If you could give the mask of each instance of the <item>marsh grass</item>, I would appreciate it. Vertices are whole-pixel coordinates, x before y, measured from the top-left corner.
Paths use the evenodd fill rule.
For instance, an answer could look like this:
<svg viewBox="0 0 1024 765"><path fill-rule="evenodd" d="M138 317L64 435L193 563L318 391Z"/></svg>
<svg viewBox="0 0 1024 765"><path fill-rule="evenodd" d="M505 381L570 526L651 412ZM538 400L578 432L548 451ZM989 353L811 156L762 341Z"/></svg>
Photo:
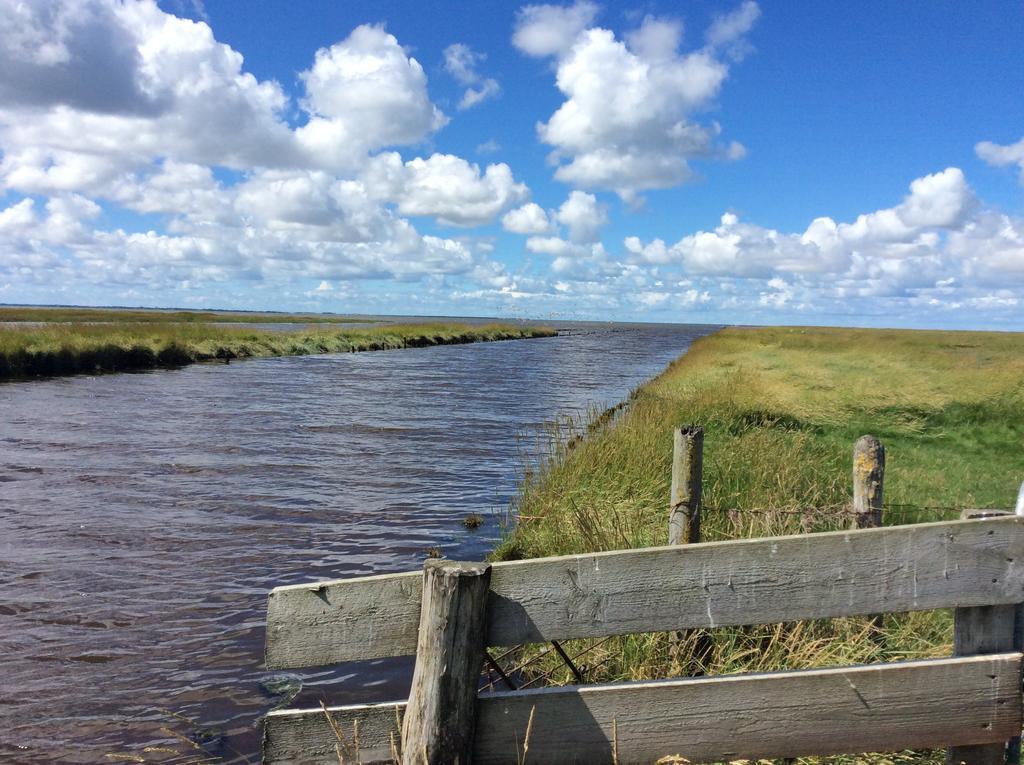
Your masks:
<svg viewBox="0 0 1024 765"><path fill-rule="evenodd" d="M546 328L494 324L481 326L451 324L391 324L377 327L340 329L313 325L300 331L282 332L254 328L184 323L116 323L78 324L56 323L51 325L0 328L0 379L133 370L181 366L196 362L264 356L302 355L392 349L548 336L556 333Z"/></svg>
<svg viewBox="0 0 1024 765"><path fill-rule="evenodd" d="M702 535L709 541L835 530L850 527L851 455L856 438L870 432L887 446L886 523L908 523L957 518L961 507L1010 507L1024 473L1024 334L833 329L736 328L702 339L660 376L632 393L625 411L579 438L580 423L554 422L541 440L546 449L525 466L509 529L493 558L504 560L666 544L673 427L692 422L705 426ZM690 632L675 650L670 634L630 635L607 640L587 655L587 682L807 668L945 656L951 651L952 617L949 611L886 615L880 627L864 617ZM828 759L829 763L942 762L938 752ZM573 681L571 673L549 652L527 670L561 684ZM575 655L597 641L568 641L566 651ZM521 662L542 648L514 657Z"/></svg>

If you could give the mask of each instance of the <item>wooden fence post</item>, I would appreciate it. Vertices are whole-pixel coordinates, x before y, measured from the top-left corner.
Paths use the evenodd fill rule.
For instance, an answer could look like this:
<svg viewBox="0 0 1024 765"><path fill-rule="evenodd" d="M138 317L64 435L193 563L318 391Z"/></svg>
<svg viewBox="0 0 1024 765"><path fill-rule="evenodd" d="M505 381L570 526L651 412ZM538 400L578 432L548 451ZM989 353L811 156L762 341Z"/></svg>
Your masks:
<svg viewBox="0 0 1024 765"><path fill-rule="evenodd" d="M954 656L970 656L1021 650L1021 604L957 608L954 612ZM948 747L946 760L948 765L1017 765L1020 761L1020 747L1019 738L1002 743L994 744ZM1006 513L967 509L960 514L962 519L997 517Z"/></svg>
<svg viewBox="0 0 1024 765"><path fill-rule="evenodd" d="M685 425L674 430L672 473L670 496L669 545L696 543L701 542L701 514L703 447L703 428L697 425ZM713 650L713 643L710 635L704 630L688 630L673 632L670 639L670 651L674 662L689 666L686 675L702 675ZM694 639L692 653L687 658L682 655L683 644L691 635Z"/></svg>
<svg viewBox="0 0 1024 765"><path fill-rule="evenodd" d="M484 652L485 616L491 565L483 563L464 563L442 560L427 560L424 565L423 588L414 674L402 730L402 765L465 765L470 762L473 745L477 692Z"/></svg>
<svg viewBox="0 0 1024 765"><path fill-rule="evenodd" d="M882 527L883 499L883 488L885 464L885 449L875 436L865 435L856 442L853 455L853 500L855 527L859 529Z"/></svg>
<svg viewBox="0 0 1024 765"><path fill-rule="evenodd" d="M702 471L703 429L696 425L686 425L675 430L670 501L669 535L668 540L670 545L701 542L700 519L700 509L702 489Z"/></svg>

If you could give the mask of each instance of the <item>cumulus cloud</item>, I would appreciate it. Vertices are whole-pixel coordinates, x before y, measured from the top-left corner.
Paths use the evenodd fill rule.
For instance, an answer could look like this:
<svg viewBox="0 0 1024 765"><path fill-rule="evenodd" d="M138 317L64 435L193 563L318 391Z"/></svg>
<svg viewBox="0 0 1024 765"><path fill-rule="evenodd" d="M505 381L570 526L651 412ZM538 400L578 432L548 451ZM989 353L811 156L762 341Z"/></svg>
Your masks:
<svg viewBox="0 0 1024 765"><path fill-rule="evenodd" d="M445 124L447 118L429 101L423 69L382 27L359 26L345 39L316 53L312 66L299 75L306 94L301 100L306 123L293 130L283 118L290 102L279 83L259 80L243 70L243 56L215 39L209 25L164 13L152 0L126 2L50 0L36 4L0 0L0 10L8 21L0 35L0 140L3 150L0 180L6 187L37 193L68 191L94 193L118 177L166 159L175 162L246 170L254 167L307 168L346 173L358 168L369 153L387 146L415 144Z"/></svg>
<svg viewBox="0 0 1024 765"><path fill-rule="evenodd" d="M110 289L161 291L209 282L370 279L443 281L450 277L500 279L503 267L487 260L485 243L421 234L405 216L429 216L446 225L472 226L490 222L528 197L528 190L504 163L477 166L447 153L405 160L389 147L417 145L448 120L430 100L423 68L382 26L360 26L336 43L316 52L309 68L299 74L300 94L294 102L275 81L260 81L245 70L241 54L216 40L208 24L167 14L152 0L41 0L37 4L0 0L5 23L0 29L0 189L12 200L0 212L0 285L25 285L41 267L66 284L101 284ZM114 208L163 218L151 231L101 230L99 199ZM460 75L478 78L470 67Z"/></svg>
<svg viewBox="0 0 1024 765"><path fill-rule="evenodd" d="M958 167L949 169L913 180L908 193L898 205L859 215L852 223L839 223L828 217L815 218L802 233L787 233L741 221L735 213L725 213L714 230L694 232L669 245L659 238L646 243L637 237L626 237L623 246L632 262L653 268L676 267L694 278L724 277L762 283L755 305L768 309L805 310L817 299L849 300L884 297L911 300L928 294L932 300L955 290L961 296L1012 284L1024 286L1024 221L982 208ZM1005 301L987 301L991 305L1006 305Z"/></svg>
<svg viewBox="0 0 1024 765"><path fill-rule="evenodd" d="M529 55L557 57L556 86L567 98L547 122L537 126L540 139L555 148L556 178L578 187L609 189L632 201L640 191L677 185L692 177L689 160L700 157L738 158L744 152L741 145L720 146L717 141L720 127L697 123L691 115L708 105L719 92L730 68L718 53L721 46L735 44L757 19L757 5L749 2L732 15L719 19L709 31L709 46L689 52L680 51L682 27L678 21L646 17L639 28L627 34L624 42L608 29L588 28L595 15L593 8L579 4L567 9L553 6L529 6L521 12L513 42Z"/></svg>
<svg viewBox="0 0 1024 765"><path fill-rule="evenodd" d="M1013 144L1002 145L987 141L978 143L975 148L977 156L989 164L997 167L1015 165L1019 166L1021 183L1024 184L1024 138Z"/></svg>
<svg viewBox="0 0 1024 765"><path fill-rule="evenodd" d="M536 57L556 56L568 51L582 31L591 25L598 15L598 6L592 2L582 1L567 7L546 4L525 6L518 11L516 24L512 40L515 47L528 55Z"/></svg>
<svg viewBox="0 0 1024 765"><path fill-rule="evenodd" d="M502 225L505 230L514 233L529 235L545 234L551 230L552 224L545 210L535 203L530 202L505 214L502 220Z"/></svg>
<svg viewBox="0 0 1024 765"><path fill-rule="evenodd" d="M482 76L477 68L486 58L485 54L473 51L468 45L456 43L447 47L443 52L445 69L458 82L467 87L458 106L459 110L466 110L482 102L500 95L501 89L496 79Z"/></svg>
<svg viewBox="0 0 1024 765"><path fill-rule="evenodd" d="M369 151L387 146L415 144L447 122L447 117L428 99L426 74L414 58L408 57L395 38L381 27L364 25L356 28L346 39L328 48L317 51L313 66L300 75L307 92L303 105L310 115L308 123L296 131L297 141L314 163L336 170L349 168Z"/></svg>
<svg viewBox="0 0 1024 765"><path fill-rule="evenodd" d="M489 165L481 174L480 167L454 155L435 154L427 159L417 158L405 163L400 188L395 198L400 212L407 215L434 216L442 223L459 226L479 225L490 222L500 213L525 199L529 192L524 184L516 182L508 165L503 163Z"/></svg>
<svg viewBox="0 0 1024 765"><path fill-rule="evenodd" d="M579 191L572 191L567 199L558 210L555 216L557 222L567 227L570 241L579 244L596 242L600 237L601 230L607 223L607 209L599 203L594 195Z"/></svg>

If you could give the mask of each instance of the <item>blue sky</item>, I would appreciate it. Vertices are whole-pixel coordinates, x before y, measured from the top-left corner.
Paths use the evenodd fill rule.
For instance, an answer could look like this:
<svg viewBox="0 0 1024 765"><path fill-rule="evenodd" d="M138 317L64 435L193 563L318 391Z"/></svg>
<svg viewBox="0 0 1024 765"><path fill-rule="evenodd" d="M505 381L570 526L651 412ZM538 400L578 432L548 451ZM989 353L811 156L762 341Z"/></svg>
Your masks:
<svg viewBox="0 0 1024 765"><path fill-rule="evenodd" d="M376 2L285 2L50 0L0 3L0 115L0 302L139 305L627 320L827 324L1024 329L1024 73L1020 58L1024 10L1018 2L842 3L578 3L557 5Z"/></svg>

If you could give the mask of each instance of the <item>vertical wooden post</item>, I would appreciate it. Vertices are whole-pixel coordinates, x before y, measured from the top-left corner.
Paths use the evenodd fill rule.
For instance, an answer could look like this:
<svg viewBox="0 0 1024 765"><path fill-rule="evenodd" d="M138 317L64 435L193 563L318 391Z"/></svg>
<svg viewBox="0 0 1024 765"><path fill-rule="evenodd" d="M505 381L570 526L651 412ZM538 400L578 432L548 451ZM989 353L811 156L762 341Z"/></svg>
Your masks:
<svg viewBox="0 0 1024 765"><path fill-rule="evenodd" d="M968 656L1021 650L1020 621L1021 605L998 605L992 606L957 608L954 612L954 656ZM949 765L1014 765L1020 762L1019 741L1015 739L1008 742L979 745L948 747L946 760ZM988 512L981 510L964 510L961 515L962 519L993 517L1005 514Z"/></svg>
<svg viewBox="0 0 1024 765"><path fill-rule="evenodd" d="M697 425L685 425L674 430L672 472L670 496L670 511L668 540L671 545L697 543L701 542L701 509L703 453L703 428ZM701 675L713 649L713 642L710 635L704 630L687 630L672 633L670 640L670 649L673 661L685 668L686 675ZM692 653L685 658L682 654L682 645L691 634L695 636Z"/></svg>
<svg viewBox="0 0 1024 765"><path fill-rule="evenodd" d="M670 501L669 535L668 540L670 545L696 543L701 542L700 519L700 509L702 489L702 471L703 429L696 425L686 425L675 430Z"/></svg>
<svg viewBox="0 0 1024 765"><path fill-rule="evenodd" d="M882 526L883 514L883 492L885 461L885 448L875 436L865 435L858 439L854 446L853 457L853 495L854 525L856 529L877 528ZM873 639L880 643L883 636L884 614L878 614L870 618L874 628Z"/></svg>
<svg viewBox="0 0 1024 765"><path fill-rule="evenodd" d="M466 765L470 762L473 745L477 691L483 659L485 628L485 614L490 578L490 564L464 563L441 560L427 560L424 565L423 591L414 674L402 731L402 765Z"/></svg>
<svg viewBox="0 0 1024 765"><path fill-rule="evenodd" d="M883 488L885 464L885 449L875 436L865 435L856 442L853 455L853 499L855 528L875 528L882 526L883 500Z"/></svg>

